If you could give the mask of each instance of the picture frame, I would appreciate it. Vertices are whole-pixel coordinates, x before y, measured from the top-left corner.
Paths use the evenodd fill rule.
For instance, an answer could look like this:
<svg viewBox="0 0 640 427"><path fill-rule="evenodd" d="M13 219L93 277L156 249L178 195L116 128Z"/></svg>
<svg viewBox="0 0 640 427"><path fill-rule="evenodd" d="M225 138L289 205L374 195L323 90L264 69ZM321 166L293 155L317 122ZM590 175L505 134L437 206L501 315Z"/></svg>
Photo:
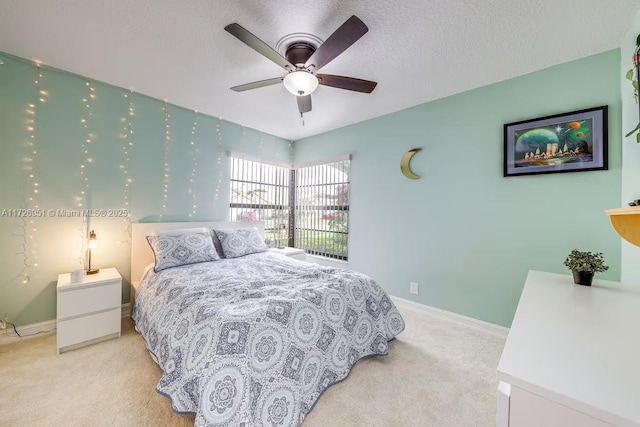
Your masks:
<svg viewBox="0 0 640 427"><path fill-rule="evenodd" d="M504 125L504 177L526 175L603 170L608 170L608 105L596 107L510 123Z"/></svg>

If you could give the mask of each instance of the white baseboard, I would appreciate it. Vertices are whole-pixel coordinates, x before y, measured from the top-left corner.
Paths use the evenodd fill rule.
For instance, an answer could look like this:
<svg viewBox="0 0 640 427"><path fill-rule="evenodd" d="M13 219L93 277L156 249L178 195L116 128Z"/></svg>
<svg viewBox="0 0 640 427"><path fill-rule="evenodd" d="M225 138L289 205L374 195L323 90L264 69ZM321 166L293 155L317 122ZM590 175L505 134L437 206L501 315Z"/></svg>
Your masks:
<svg viewBox="0 0 640 427"><path fill-rule="evenodd" d="M413 311L419 313L428 315L463 325L489 333L496 336L506 338L510 329L508 328L487 322L462 315L437 308L405 299L393 296L390 296L392 300L398 308Z"/></svg>
<svg viewBox="0 0 640 427"><path fill-rule="evenodd" d="M55 331L57 320L53 319L38 323L16 327L18 333L23 337L18 337L13 330L13 327L9 325L6 330L0 331L0 345L10 344L22 340L38 337L55 333ZM131 304L127 303L121 305L121 318L130 317L131 313Z"/></svg>
<svg viewBox="0 0 640 427"><path fill-rule="evenodd" d="M397 297L391 296L392 301L400 308L432 316L484 331L500 337L506 337L510 329L487 322L426 305ZM56 319L48 320L48 321L17 327L18 332L22 335L26 335L22 339L27 339L55 333ZM21 338L15 335L11 326L5 331L0 332L0 345L8 344L19 341ZM122 318L130 317L131 313L131 303L122 304Z"/></svg>
<svg viewBox="0 0 640 427"><path fill-rule="evenodd" d="M0 336L0 345L3 345L17 342L21 340L33 338L51 334L55 332L56 324L56 319L46 321L17 327L16 328L19 334L23 336L22 338L16 335L11 325L7 325L7 328L4 334Z"/></svg>

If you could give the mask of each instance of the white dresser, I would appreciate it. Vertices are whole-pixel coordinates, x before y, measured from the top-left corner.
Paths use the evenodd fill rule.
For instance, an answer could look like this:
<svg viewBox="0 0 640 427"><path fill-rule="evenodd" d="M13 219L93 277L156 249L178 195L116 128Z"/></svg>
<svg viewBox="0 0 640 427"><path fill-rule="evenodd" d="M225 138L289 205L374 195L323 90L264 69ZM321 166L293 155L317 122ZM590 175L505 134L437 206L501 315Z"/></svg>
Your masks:
<svg viewBox="0 0 640 427"><path fill-rule="evenodd" d="M306 261L306 254L304 250L296 248L288 247L282 248L271 248L269 251L273 253L277 253L286 256L299 260Z"/></svg>
<svg viewBox="0 0 640 427"><path fill-rule="evenodd" d="M619 283L595 279L592 287L574 285L571 276L535 271L530 271L527 278L498 368L498 402L497 425L501 427L569 427L640 426L640 293L630 291Z"/></svg>
<svg viewBox="0 0 640 427"><path fill-rule="evenodd" d="M107 339L121 336L121 305L122 277L115 268L103 268L96 274L88 275L80 282L70 283L70 273L59 275L57 285L57 354L62 352Z"/></svg>

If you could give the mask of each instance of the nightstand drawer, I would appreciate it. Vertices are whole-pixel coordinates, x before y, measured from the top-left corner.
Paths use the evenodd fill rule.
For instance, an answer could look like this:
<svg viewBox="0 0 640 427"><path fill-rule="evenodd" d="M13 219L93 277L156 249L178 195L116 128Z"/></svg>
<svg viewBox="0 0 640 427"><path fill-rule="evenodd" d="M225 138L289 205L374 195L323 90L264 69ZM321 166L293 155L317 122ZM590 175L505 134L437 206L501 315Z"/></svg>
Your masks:
<svg viewBox="0 0 640 427"><path fill-rule="evenodd" d="M121 300L121 280L117 279L107 283L102 283L86 287L76 288L69 290L59 290L57 304L57 318L61 320L80 315L113 308L120 308Z"/></svg>
<svg viewBox="0 0 640 427"><path fill-rule="evenodd" d="M102 312L87 316L66 320L58 320L57 325L57 347L59 351L64 351L64 347L82 343L88 341L106 337L112 335L119 337L121 325L121 311L119 307L118 308Z"/></svg>

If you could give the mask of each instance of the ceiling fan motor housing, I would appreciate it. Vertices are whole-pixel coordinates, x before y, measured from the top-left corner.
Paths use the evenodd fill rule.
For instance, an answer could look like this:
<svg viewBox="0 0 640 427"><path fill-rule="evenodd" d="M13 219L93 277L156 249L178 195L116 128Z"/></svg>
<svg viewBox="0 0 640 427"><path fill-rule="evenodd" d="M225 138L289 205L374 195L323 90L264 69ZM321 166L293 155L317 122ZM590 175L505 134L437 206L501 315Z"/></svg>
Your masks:
<svg viewBox="0 0 640 427"><path fill-rule="evenodd" d="M286 59L297 67L302 68L306 62L316 50L316 46L308 42L302 41L295 41L287 46L285 54Z"/></svg>

